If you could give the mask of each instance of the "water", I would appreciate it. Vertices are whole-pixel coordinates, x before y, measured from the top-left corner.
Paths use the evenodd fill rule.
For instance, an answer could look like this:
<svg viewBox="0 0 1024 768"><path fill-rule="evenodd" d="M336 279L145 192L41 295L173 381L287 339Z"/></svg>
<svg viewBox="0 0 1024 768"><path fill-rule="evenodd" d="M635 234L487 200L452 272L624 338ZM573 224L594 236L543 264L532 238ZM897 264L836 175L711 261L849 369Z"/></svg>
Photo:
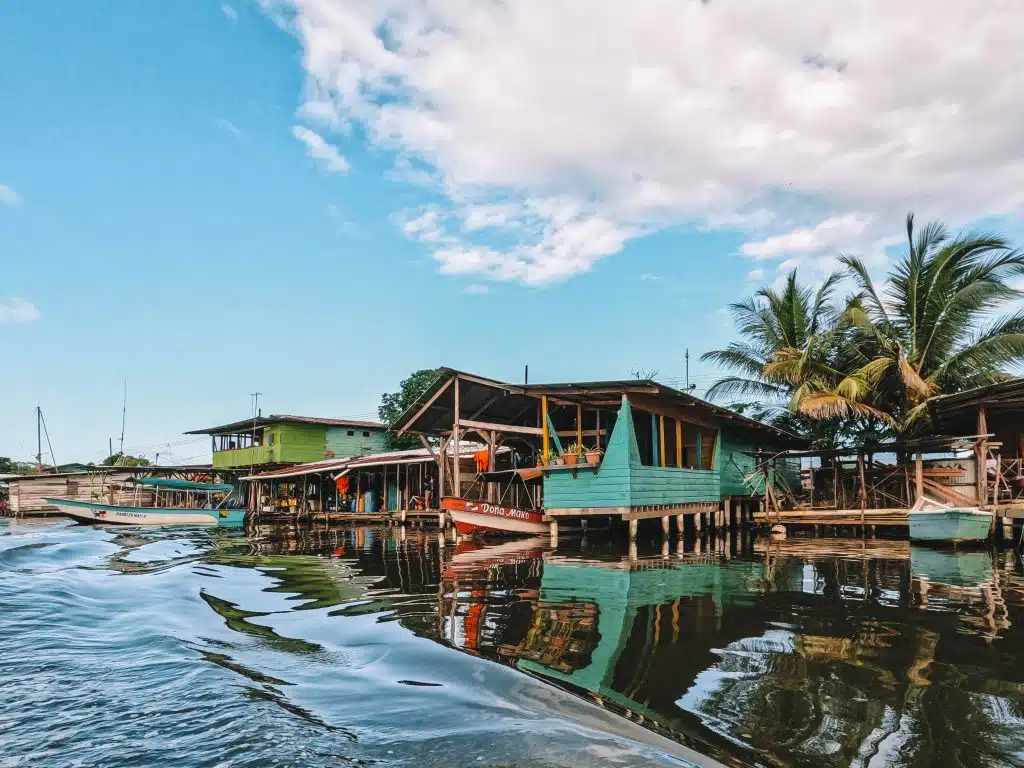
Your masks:
<svg viewBox="0 0 1024 768"><path fill-rule="evenodd" d="M1024 568L1012 551L945 552L885 541L742 541L727 549L645 543L631 556L621 542L563 540L556 553L539 540L485 547L440 540L436 532L379 528L262 529L249 535L221 530L106 530L56 522L0 522L0 766L372 766L810 765L841 766L1024 765Z"/></svg>

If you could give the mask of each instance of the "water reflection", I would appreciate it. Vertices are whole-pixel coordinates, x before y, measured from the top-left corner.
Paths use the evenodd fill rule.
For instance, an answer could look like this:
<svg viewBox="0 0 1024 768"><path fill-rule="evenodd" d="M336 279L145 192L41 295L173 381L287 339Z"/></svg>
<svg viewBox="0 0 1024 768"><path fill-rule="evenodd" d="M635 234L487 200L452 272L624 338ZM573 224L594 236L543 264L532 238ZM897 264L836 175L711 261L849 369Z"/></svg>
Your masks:
<svg viewBox="0 0 1024 768"><path fill-rule="evenodd" d="M57 712L73 721L84 697L109 702L81 719L80 732L118 733L133 711L172 731L181 708L224 713L217 749L240 765L397 762L426 765L586 765L707 764L701 755L729 765L1024 765L1024 571L1015 552L935 550L882 540L801 539L639 544L637 551L598 535L551 549L545 539L508 541L493 545L447 539L430 530L390 528L266 527L248 532L90 530L52 527L0 536L0 607L18 629L0 665L18 708L0 707L0 727L21 756L40 748L38 731L22 725ZM199 729L161 751L148 741L137 746L142 764L207 764L211 738ZM77 746L87 764L104 763L103 740L94 736L93 746ZM118 696L102 686L112 675ZM47 674L62 685L39 686Z"/></svg>

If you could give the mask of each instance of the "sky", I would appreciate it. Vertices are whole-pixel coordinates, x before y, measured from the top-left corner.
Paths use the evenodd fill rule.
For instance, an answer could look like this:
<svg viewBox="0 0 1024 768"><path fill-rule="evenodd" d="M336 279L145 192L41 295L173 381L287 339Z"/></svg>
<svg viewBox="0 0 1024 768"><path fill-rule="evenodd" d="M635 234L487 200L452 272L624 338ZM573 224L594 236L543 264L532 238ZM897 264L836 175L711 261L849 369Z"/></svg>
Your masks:
<svg viewBox="0 0 1024 768"><path fill-rule="evenodd" d="M447 365L506 380L559 381L623 378L641 368L676 386L684 383L688 349L690 380L701 394L717 375L698 357L735 337L725 306L796 267L808 282L829 273L839 253L858 253L881 275L901 242L904 215L993 228L1020 242L1024 178L1023 26L1015 3L924 0L898 7L876 0L848 4L727 0L517 0L281 0L171 3L0 2L0 454L26 461L36 453L36 406L41 406L56 462L101 460L120 438L124 386L128 386L124 450L179 463L208 459L208 442L181 433L250 416L256 391L264 413L373 418L381 396L414 369Z"/></svg>

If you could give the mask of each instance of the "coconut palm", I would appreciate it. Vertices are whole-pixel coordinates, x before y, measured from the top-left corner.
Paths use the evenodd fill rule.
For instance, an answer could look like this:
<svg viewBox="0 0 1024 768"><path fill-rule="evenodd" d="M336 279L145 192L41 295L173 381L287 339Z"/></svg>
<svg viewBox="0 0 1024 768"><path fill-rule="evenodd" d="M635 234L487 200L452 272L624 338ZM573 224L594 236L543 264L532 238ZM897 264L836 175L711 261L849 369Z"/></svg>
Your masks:
<svg viewBox="0 0 1024 768"><path fill-rule="evenodd" d="M878 290L862 259L850 256L839 257L859 291L842 315L858 332L853 348L857 351L856 367L850 370L850 378L864 388L854 394L892 418L904 435L924 427L928 401L935 396L993 383L1009 378L1011 369L1024 363L1024 311L998 316L998 311L1023 295L1011 285L1014 278L1024 275L1024 253L1012 249L1005 239L989 234L968 232L952 237L941 223L931 222L916 233L912 213L906 219L908 249L891 270L884 290ZM832 403L826 399L803 404L802 412L812 417L830 418L836 414ZM832 395L852 394L835 389Z"/></svg>
<svg viewBox="0 0 1024 768"><path fill-rule="evenodd" d="M845 350L844 328L834 297L835 288L841 277L840 272L829 275L817 289L801 284L795 269L786 276L781 289L763 288L752 296L728 306L743 340L730 343L726 348L705 353L700 359L715 363L730 373L717 381L707 392L708 399L728 400L733 408L793 432L806 435L822 447L833 446L842 427L840 414L827 418L805 414L802 407L804 401L815 403L815 398L830 397L846 377L836 366L850 356ZM873 416L868 406L851 401L847 410L852 415Z"/></svg>

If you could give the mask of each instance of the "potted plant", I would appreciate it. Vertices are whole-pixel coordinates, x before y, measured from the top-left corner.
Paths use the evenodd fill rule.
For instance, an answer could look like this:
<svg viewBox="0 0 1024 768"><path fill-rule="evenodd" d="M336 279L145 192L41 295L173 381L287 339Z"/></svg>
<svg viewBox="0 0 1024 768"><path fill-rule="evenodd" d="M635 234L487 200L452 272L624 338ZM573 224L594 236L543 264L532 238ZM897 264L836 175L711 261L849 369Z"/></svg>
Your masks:
<svg viewBox="0 0 1024 768"><path fill-rule="evenodd" d="M563 456L566 465L574 465L578 464L581 452L579 444L573 443L563 452Z"/></svg>
<svg viewBox="0 0 1024 768"><path fill-rule="evenodd" d="M600 463L602 452L600 448L595 445L594 447L585 449L585 460L588 465L596 465Z"/></svg>

